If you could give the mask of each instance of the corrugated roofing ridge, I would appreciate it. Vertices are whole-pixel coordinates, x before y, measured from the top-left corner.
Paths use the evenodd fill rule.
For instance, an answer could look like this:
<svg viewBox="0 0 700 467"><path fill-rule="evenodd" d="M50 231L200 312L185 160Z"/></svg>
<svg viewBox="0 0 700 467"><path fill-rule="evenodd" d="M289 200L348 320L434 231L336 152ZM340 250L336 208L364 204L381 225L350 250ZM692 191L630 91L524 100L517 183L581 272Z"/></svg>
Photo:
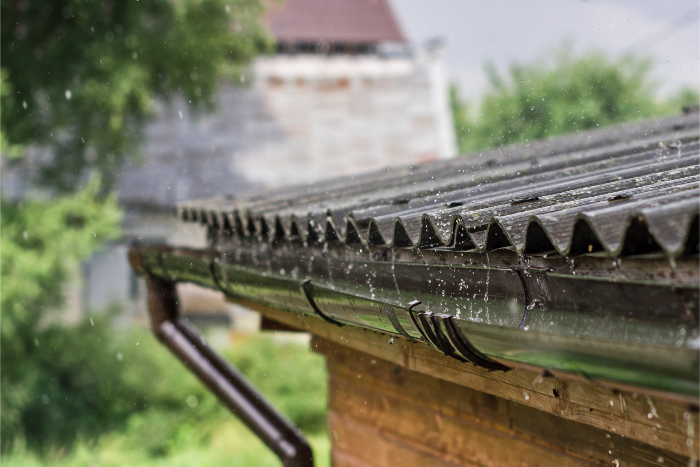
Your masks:
<svg viewBox="0 0 700 467"><path fill-rule="evenodd" d="M388 179L395 184L414 172L422 172L416 177L408 177L407 186L419 191L403 190L416 201L414 209L409 206L410 200L387 196L391 191L370 190L380 181L385 185L380 173L368 174L372 180L358 182L345 178L346 189L355 194L353 199L344 189L326 190L327 182L310 191L308 187L296 188L299 198L284 201L259 199L241 203L232 211L220 200L200 201L183 205L179 215L185 220L200 220L214 227L229 229L244 237L258 235L268 240L309 241L337 241L349 244L382 245L389 247L449 248L487 250L509 246L521 253L536 253L548 248L566 255L602 250L613 257L658 248L670 257L697 250L697 233L692 231L698 216L697 201L698 149L698 116L683 116L658 122L656 126L666 131L649 138L650 131L643 123L613 130L601 130L609 144L595 148L590 144L584 148L566 141L551 141L550 147L565 148L560 151L553 151L533 170L521 169L536 181L540 191L518 186L528 179L518 171L512 179L513 170L523 166L522 161L503 163L500 178L506 187L510 184L511 206L520 205L525 208L550 188L552 198L575 195L576 186L588 180L595 186L609 185L604 194L616 202L609 208L604 199L593 209L594 197L581 195L586 201L579 204L575 215L555 217L552 212L568 209L565 203L550 212L535 214L536 209L513 209L485 191L483 211L491 210L494 214L475 225L472 221L475 211L459 212L467 208L440 204L441 188L446 190L445 200L451 201L463 190L471 204L483 187L460 183L469 173L455 176L449 170L470 165L462 160L452 164L431 164L432 171L425 168L398 168ZM654 210L666 197L674 208L673 220L675 232L665 228ZM644 190L670 190L688 176L685 198L679 199L678 194L654 192L647 202ZM513 231L506 221L517 216L527 216L525 234ZM492 168L482 166L473 174L492 178L484 181L484 187L500 188L490 173ZM548 185L545 179L557 173L566 183ZM612 138L613 134L638 140L623 144ZM630 203L628 188L636 185L636 200ZM529 148L521 146L503 149L512 154ZM436 178L442 184L436 193L430 186ZM358 217L358 213L374 211L380 216ZM573 137L585 143L595 134L588 134L585 138ZM380 214L379 206L389 206L385 215ZM622 180L617 186L609 177ZM355 203L343 204L350 197ZM632 245L633 240L646 245Z"/></svg>
<svg viewBox="0 0 700 467"><path fill-rule="evenodd" d="M549 158L556 155L585 150L627 141L636 140L649 136L650 141L654 141L655 135L666 135L673 131L677 132L689 129L697 133L698 121L697 115L683 115L661 120L649 120L584 132L494 149L489 149L466 155L460 158L449 160L444 160L413 166L395 167L368 173L361 176L345 176L302 185L298 185L265 192L255 193L246 199L238 200L236 204L241 208L244 203L246 209L258 212L268 209L279 210L282 204L286 206L311 201L313 197L340 186L360 186L364 184L374 189L374 184L362 182L368 178L382 176L384 183L395 179L402 183L409 174L430 174L443 167L447 170L472 170L476 167L491 166L503 163L514 163L513 156L517 154L517 163L529 162L533 158ZM220 204L232 201L216 197L213 201ZM202 200L196 200L192 203L201 204Z"/></svg>
<svg viewBox="0 0 700 467"><path fill-rule="evenodd" d="M438 170L428 171L415 175L419 170L405 167L393 169L389 176L377 172L366 175L371 181L367 183L347 183L353 179L347 177L334 180L343 186L343 182L348 185L345 190L325 190L329 182L318 183L313 191L306 187L280 190L293 198L281 198L274 192L267 198L254 198L237 202L235 208L240 216L263 216L267 213L282 215L286 212L305 215L310 211L299 213L300 207L308 208L310 203L318 203L317 208L332 208L335 216L338 212L338 206L334 206L333 194L340 198L342 203L346 205L348 198L354 195L358 202L364 201L361 197L372 191L375 196L377 179L381 179L382 186L386 189L399 185L405 186L410 182L425 182L427 177L439 176L445 169L465 173L467 168L459 166L474 165L474 160L459 160L436 164L428 164L418 168L431 167ZM563 159L562 164L570 164L573 156L586 159L593 159L603 157L608 158L612 155L609 151L586 151L570 152L566 154L572 157L551 155L543 160L548 161ZM216 199L209 201L196 201L192 204L184 204L183 208L192 207L200 208L206 205L220 209L232 201ZM509 162L500 167L509 168L511 175L516 169L528 170L533 164L519 160ZM492 171L493 165L487 164L469 168L472 176ZM654 146L669 136L668 134L648 139L644 144ZM622 152L639 151L639 145L625 144ZM697 139L697 126L689 133ZM361 209L365 206L355 203L354 210ZM515 152L513 148L504 148L504 151ZM607 149L621 148L616 145ZM376 195L371 202L376 203ZM686 137L689 132L684 130ZM344 215L348 213L340 211ZM427 179L428 184L431 179Z"/></svg>

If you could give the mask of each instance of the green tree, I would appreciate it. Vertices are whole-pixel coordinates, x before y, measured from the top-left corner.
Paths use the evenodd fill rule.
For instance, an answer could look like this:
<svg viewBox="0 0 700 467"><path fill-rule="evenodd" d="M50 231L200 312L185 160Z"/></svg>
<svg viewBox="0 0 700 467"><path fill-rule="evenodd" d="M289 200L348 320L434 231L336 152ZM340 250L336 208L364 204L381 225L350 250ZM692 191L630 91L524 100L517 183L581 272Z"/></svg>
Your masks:
<svg viewBox="0 0 700 467"><path fill-rule="evenodd" d="M2 130L10 145L28 144L50 148L54 162L43 167L40 181L62 190L74 190L88 168L96 168L102 172L103 183L110 185L127 155L136 153L146 119L152 114L154 99L167 100L182 95L196 108L211 104L221 78L236 76L252 56L270 47L270 40L259 19L265 8L259 0L205 0L101 1L93 0L25 1L1 0L2 25L1 38L2 68L11 91L2 95Z"/></svg>
<svg viewBox="0 0 700 467"><path fill-rule="evenodd" d="M687 93L676 98L676 102L660 102L656 94L656 87L650 73L651 61L629 56L613 60L601 52L594 51L576 57L566 45L552 56L526 65L516 64L511 67L507 76L502 76L491 66L486 66L490 87L477 105L469 107L459 102L456 93L452 94L454 118L459 150L464 152L534 140L556 135L590 129L627 121L680 112L680 103L697 102L697 93Z"/></svg>
<svg viewBox="0 0 700 467"><path fill-rule="evenodd" d="M65 443L79 435L94 435L113 426L112 419L122 419L132 406L114 402L113 394L125 391L124 372L110 372L106 361L115 361L112 332L95 330L90 323L71 329L63 327L51 312L63 309L65 288L80 262L87 259L107 241L119 238L122 213L111 190L125 158L136 153L155 102L182 96L197 110L213 106L217 85L225 78L238 78L249 59L272 44L260 20L265 8L259 0L178 0L128 1L62 0L52 2L1 0L0 141L3 167L22 162L29 147L38 148L51 155L51 161L40 166L41 173L34 182L50 197L1 201L1 319L2 411L0 419L4 449L19 437L36 447ZM55 404L45 405L50 393ZM91 338L80 339L90 330Z"/></svg>
<svg viewBox="0 0 700 467"><path fill-rule="evenodd" d="M0 298L1 314L2 364L2 402L1 425L4 447L16 437L25 435L25 425L32 420L31 409L41 404L40 397L47 392L46 383L52 376L43 371L47 367L37 364L41 354L61 355L56 350L56 344L66 335L53 324L49 311L60 310L63 303L64 286L81 262L105 241L119 236L122 213L114 196L98 199L99 181L94 179L86 188L74 194L64 196L52 201L26 200L19 203L2 202L0 209L2 232L0 237L2 294ZM46 348L48 335L53 338L53 348ZM63 344L74 345L75 341L66 340Z"/></svg>

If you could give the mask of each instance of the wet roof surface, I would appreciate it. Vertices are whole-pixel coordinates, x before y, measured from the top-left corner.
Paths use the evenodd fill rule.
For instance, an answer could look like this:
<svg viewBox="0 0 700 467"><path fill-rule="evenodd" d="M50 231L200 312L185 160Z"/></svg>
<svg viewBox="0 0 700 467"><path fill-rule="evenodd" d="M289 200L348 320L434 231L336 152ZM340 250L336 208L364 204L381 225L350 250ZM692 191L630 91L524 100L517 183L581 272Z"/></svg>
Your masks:
<svg viewBox="0 0 700 467"><path fill-rule="evenodd" d="M509 247L524 255L555 251L566 256L600 251L615 256L661 251L670 256L698 252L698 215L700 179L699 148L700 127L698 113L626 125L470 154L453 160L390 169L257 195L240 201L221 198L188 202L177 208L182 220L206 222L215 228L229 229L241 236L293 241L335 242L396 247L442 248L483 251Z"/></svg>

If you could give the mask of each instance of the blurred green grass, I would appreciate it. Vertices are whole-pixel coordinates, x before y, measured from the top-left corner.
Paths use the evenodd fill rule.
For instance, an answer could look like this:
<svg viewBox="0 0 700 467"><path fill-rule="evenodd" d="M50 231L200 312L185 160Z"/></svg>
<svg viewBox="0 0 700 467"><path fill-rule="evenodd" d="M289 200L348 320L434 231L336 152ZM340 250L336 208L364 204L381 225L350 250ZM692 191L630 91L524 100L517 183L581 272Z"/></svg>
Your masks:
<svg viewBox="0 0 700 467"><path fill-rule="evenodd" d="M116 329L106 317L75 327L49 330L40 347L46 350L29 363L35 371L58 375L59 382L36 386L30 402L21 413L25 422L23 433L5 433L4 448L1 459L3 466L15 467L54 466L60 467L89 466L101 467L254 465L259 466L280 466L279 460L178 361L145 329L138 327ZM287 333L263 333L245 336L219 332L210 344L241 370L270 402L302 429L312 445L317 466L330 466L330 444L326 430L327 384L325 359L310 351L307 340Z"/></svg>
<svg viewBox="0 0 700 467"><path fill-rule="evenodd" d="M6 467L41 467L45 466L66 467L175 467L242 466L279 467L281 463L258 438L236 419L228 422L210 425L204 424L165 455L155 456L139 446L138 431L133 432L129 430L104 436L96 442L79 442L68 452L53 452L42 456L17 446L10 455L2 456L2 465ZM330 467L330 442L325 433L320 432L307 436L313 449L316 467Z"/></svg>

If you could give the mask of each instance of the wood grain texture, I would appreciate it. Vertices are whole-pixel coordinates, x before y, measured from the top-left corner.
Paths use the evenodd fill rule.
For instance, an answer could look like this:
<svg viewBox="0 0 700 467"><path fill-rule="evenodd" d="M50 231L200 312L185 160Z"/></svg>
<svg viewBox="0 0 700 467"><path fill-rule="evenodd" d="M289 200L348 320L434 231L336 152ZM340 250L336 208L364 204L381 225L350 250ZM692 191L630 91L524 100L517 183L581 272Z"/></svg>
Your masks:
<svg viewBox="0 0 700 467"><path fill-rule="evenodd" d="M422 374L337 344L315 338L312 346L326 355L328 364L330 409L336 418L348 419L382 435L436 453L443 459L463 466L475 461L476 465L614 465L616 460L620 465L650 466L655 465L687 466L688 458L603 430L540 411L530 407Z"/></svg>
<svg viewBox="0 0 700 467"><path fill-rule="evenodd" d="M463 464L451 462L443 457L438 452L404 442L399 438L385 434L350 419L337 416L334 412L329 412L329 428L331 432L334 446L332 454L334 465L338 453L345 453L345 457L352 457L364 464L373 467L423 467L427 466L444 467L475 466L480 465L476 463Z"/></svg>
<svg viewBox="0 0 700 467"><path fill-rule="evenodd" d="M574 421L606 431L613 435L623 436L681 456L697 456L698 436L698 414L697 403L665 393L619 390L596 386L564 374L553 378L541 377L541 373L528 369L518 369L507 372L491 372L450 358L424 344L409 342L395 336L391 345L388 336L351 326L336 327L317 318L245 301L235 302L259 312L268 318L323 338L330 343L335 343L382 359L401 367L507 400L568 420ZM692 446L687 446L686 439L693 438ZM322 340L315 345L323 346Z"/></svg>

